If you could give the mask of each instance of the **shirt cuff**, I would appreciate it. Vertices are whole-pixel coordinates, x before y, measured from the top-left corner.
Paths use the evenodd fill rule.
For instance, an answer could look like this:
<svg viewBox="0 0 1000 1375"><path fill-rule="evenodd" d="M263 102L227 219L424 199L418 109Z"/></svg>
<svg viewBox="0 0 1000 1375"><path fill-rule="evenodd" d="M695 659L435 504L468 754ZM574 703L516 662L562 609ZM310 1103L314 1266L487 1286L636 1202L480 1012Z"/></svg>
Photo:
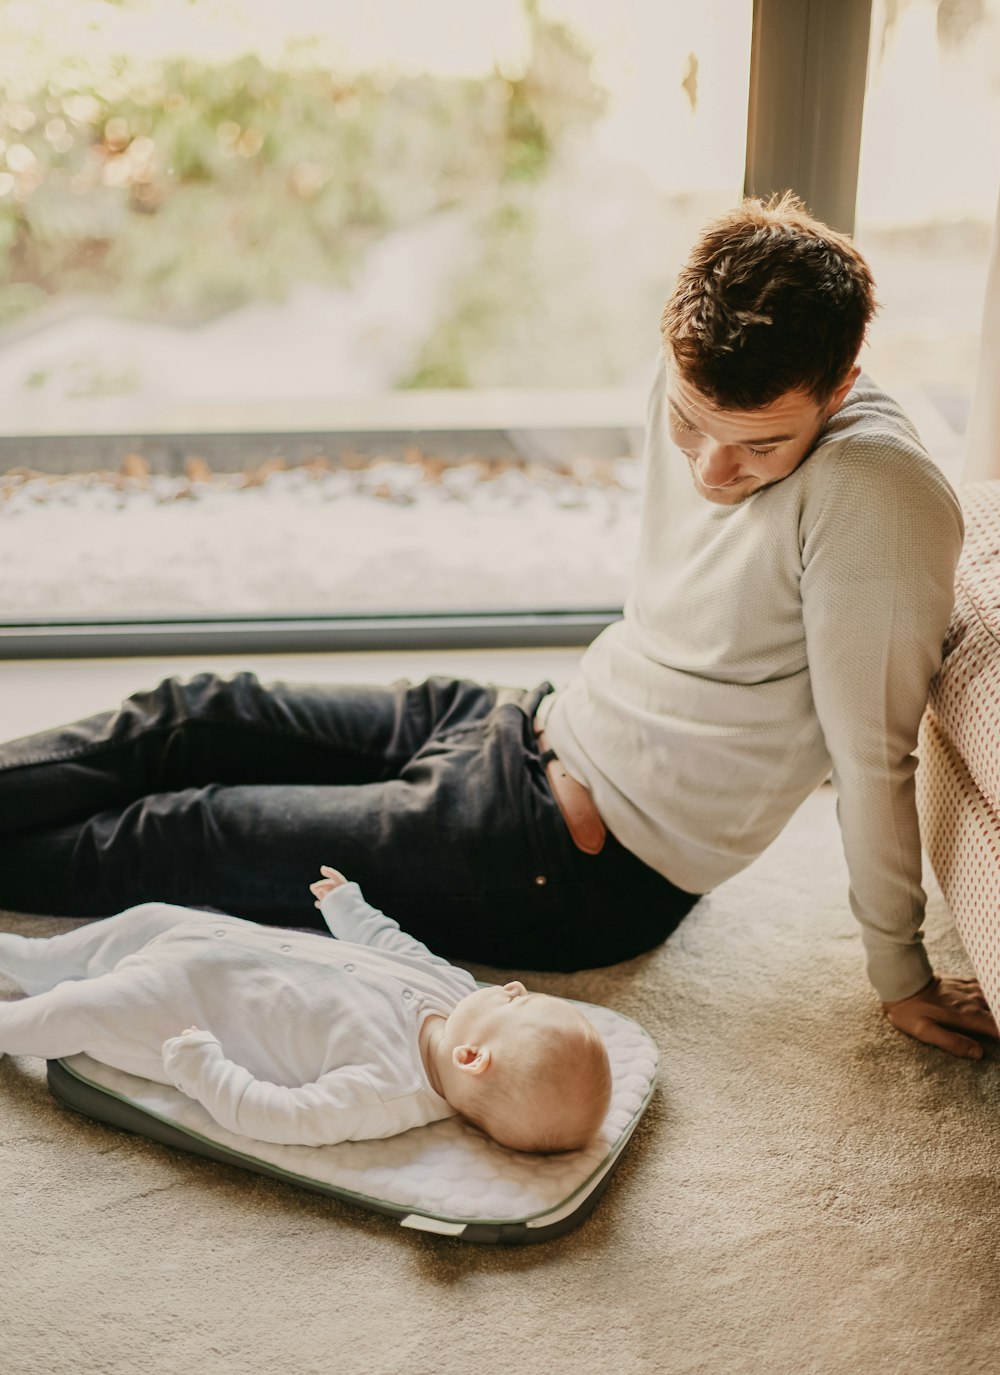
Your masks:
<svg viewBox="0 0 1000 1375"><path fill-rule="evenodd" d="M217 1037L210 1031L201 1029L195 1033L175 1036L164 1041L162 1048L163 1061L166 1066L169 1061L175 1061L187 1051L196 1048L200 1050L204 1047L217 1042Z"/></svg>
<svg viewBox="0 0 1000 1375"><path fill-rule="evenodd" d="M355 902L359 900L364 903L364 899L359 886L355 881L349 881L328 892L321 900L319 910L325 918L328 911L332 914L343 904L348 897Z"/></svg>
<svg viewBox="0 0 1000 1375"><path fill-rule="evenodd" d="M911 996L927 985L933 976L933 969L923 943L904 945L879 940L866 943L867 969L869 978L882 1002L894 1002Z"/></svg>

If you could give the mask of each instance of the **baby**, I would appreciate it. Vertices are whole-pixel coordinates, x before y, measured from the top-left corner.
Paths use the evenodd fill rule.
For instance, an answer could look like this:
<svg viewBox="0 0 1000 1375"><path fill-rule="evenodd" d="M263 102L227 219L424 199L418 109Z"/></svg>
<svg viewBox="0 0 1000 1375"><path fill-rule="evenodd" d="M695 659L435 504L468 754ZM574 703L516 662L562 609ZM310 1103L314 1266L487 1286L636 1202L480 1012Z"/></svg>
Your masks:
<svg viewBox="0 0 1000 1375"><path fill-rule="evenodd" d="M113 1067L176 1087L201 1103L221 1127L258 1140L309 1146L384 1137L458 1113L505 1146L532 1152L566 1151L585 1145L603 1121L610 1099L610 1072L605 1045L589 1019L563 999L527 991L519 981L479 988L471 974L438 957L365 902L358 887L332 868L321 866L322 878L309 886L335 940L163 903L147 903L54 937L36 938L0 933L0 970L30 996L0 1003L0 1052L57 1058L83 1052Z"/></svg>

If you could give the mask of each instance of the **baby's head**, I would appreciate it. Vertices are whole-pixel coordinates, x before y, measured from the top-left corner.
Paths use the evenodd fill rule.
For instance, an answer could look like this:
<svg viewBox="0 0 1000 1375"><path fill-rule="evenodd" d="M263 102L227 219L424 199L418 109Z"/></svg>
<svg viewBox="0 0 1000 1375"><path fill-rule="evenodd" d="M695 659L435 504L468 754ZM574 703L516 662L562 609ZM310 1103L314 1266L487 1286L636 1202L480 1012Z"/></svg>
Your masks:
<svg viewBox="0 0 1000 1375"><path fill-rule="evenodd" d="M593 1136L607 1112L611 1093L611 1073L605 1044L594 1026L579 1010L565 1000L540 993L529 993L519 981L479 989L462 1000L448 1017L441 1040L438 1069L448 1102L501 1144L527 1152L555 1152L580 1148Z"/></svg>

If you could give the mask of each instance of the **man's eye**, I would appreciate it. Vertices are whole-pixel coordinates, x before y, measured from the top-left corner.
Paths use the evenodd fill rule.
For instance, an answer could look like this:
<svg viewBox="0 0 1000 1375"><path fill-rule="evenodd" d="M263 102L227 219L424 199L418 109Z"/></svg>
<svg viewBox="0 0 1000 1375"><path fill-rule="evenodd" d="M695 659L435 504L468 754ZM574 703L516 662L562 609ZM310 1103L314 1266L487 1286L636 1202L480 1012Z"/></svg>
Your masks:
<svg viewBox="0 0 1000 1375"><path fill-rule="evenodd" d="M764 457L769 455L775 452L777 446L772 446L772 447L760 449L751 447L749 447L749 451L753 456Z"/></svg>

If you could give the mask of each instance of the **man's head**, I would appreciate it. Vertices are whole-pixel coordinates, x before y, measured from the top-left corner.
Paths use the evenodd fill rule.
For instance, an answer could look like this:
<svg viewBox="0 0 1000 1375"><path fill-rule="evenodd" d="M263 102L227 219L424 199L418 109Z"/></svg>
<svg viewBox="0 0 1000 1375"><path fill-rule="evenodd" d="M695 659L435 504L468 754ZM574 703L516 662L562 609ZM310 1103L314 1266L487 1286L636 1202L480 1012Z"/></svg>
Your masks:
<svg viewBox="0 0 1000 1375"><path fill-rule="evenodd" d="M443 1037L442 1082L449 1103L501 1144L520 1150L539 1152L565 1151L583 1146L594 1134L606 1115L612 1090L607 1050L594 1026L574 1005L553 996L528 992L519 981L480 989L462 1000L448 1018Z"/></svg>
<svg viewBox="0 0 1000 1375"><path fill-rule="evenodd" d="M731 505L789 475L809 453L828 417L839 408L857 375L857 357L876 306L872 274L851 241L811 217L795 197L788 195L767 203L752 198L704 228L681 271L661 321L667 367L671 435L689 459L696 488L708 500Z"/></svg>

